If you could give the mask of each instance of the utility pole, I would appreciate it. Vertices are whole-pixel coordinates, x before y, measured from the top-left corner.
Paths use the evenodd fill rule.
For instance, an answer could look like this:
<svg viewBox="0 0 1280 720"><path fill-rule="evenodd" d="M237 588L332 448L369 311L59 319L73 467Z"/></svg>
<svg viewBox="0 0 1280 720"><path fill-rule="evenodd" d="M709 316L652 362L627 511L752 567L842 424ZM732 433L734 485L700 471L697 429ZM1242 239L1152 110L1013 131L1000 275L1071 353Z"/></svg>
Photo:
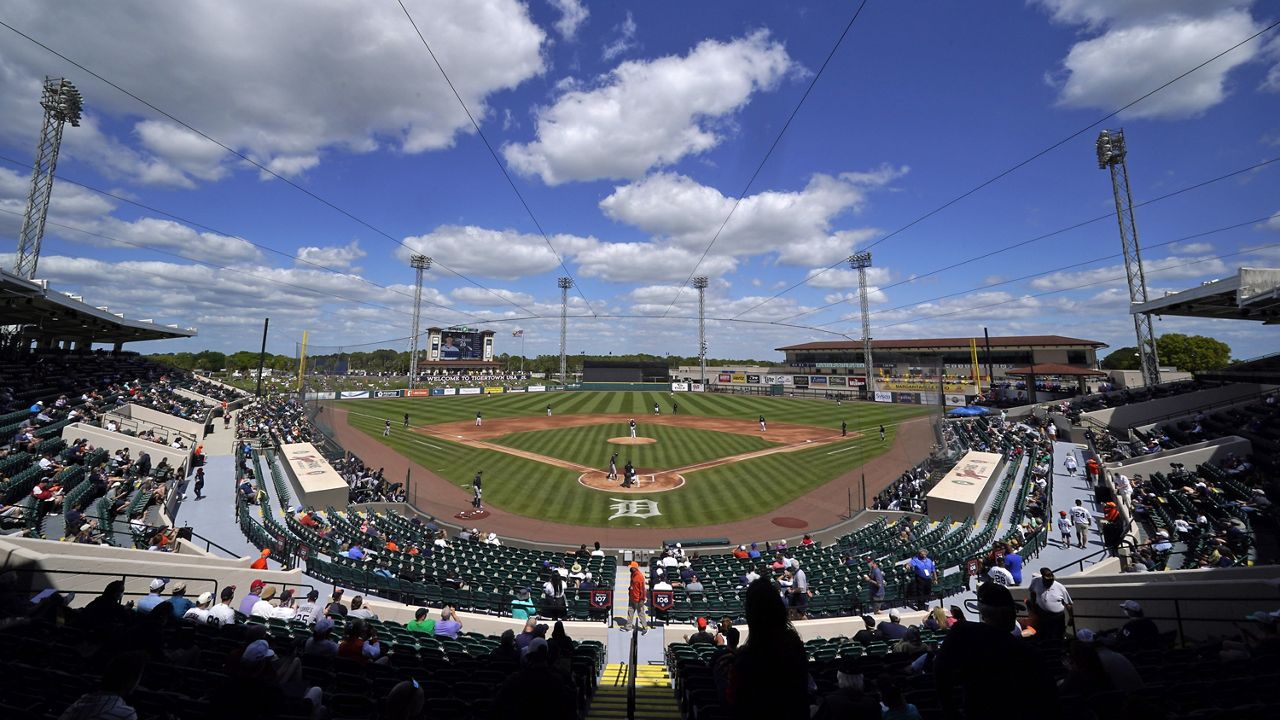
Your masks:
<svg viewBox="0 0 1280 720"><path fill-rule="evenodd" d="M557 281L557 285L561 291L560 343L560 358L559 371L562 388L567 384L567 364L566 347L568 290L573 287L573 279L568 277L560 277Z"/></svg>
<svg viewBox="0 0 1280 720"><path fill-rule="evenodd" d="M409 389L414 389L417 376L422 290L425 270L429 269L432 263L432 259L426 255L416 254L411 257L410 264L416 271L415 290L415 296L412 323L411 351L408 384Z"/></svg>
<svg viewBox="0 0 1280 720"><path fill-rule="evenodd" d="M1131 305L1147 302L1148 297L1128 176L1126 159L1127 151L1123 130L1112 131L1102 130L1095 145L1099 169L1109 169L1121 240ZM1159 363L1152 320L1148 313L1132 314L1140 359L1140 364L1145 386L1152 387L1160 382Z"/></svg>
<svg viewBox="0 0 1280 720"><path fill-rule="evenodd" d="M34 279L39 258L64 125L69 122L73 127L79 127L82 108L82 96L72 83L65 79L46 77L41 102L44 115L24 218L20 233L13 273L25 279Z"/></svg>
<svg viewBox="0 0 1280 720"><path fill-rule="evenodd" d="M871 253L865 251L849 256L848 261L852 269L857 269L859 276L859 293L862 327L864 358L865 382L865 393L867 397L873 397L874 390L873 381L873 366L870 329L869 306L866 269L871 266L872 258Z"/></svg>
<svg viewBox="0 0 1280 720"><path fill-rule="evenodd" d="M706 276L699 276L692 279L692 286L698 290L699 320L698 330L699 334L699 361L700 377L699 382L705 386L706 380L706 362L707 344L705 338L705 293L710 279Z"/></svg>
<svg viewBox="0 0 1280 720"><path fill-rule="evenodd" d="M265 360L265 352L267 341L269 322L269 318L264 318L264 323L262 341L260 353L258 373L255 397L262 398L262 383L263 371Z"/></svg>

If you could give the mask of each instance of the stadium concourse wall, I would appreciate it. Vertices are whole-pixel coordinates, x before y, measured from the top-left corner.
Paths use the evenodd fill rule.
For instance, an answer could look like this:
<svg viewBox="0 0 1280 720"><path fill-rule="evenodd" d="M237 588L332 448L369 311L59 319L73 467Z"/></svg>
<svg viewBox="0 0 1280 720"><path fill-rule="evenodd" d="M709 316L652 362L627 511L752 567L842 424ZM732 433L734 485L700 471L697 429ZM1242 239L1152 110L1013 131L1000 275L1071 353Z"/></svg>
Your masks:
<svg viewBox="0 0 1280 720"><path fill-rule="evenodd" d="M1278 386L1253 383L1238 383L1132 404L1126 404L1081 414L1082 423L1091 421L1096 424L1118 430L1125 430L1161 420L1191 413L1205 406L1236 401L1244 402L1257 399Z"/></svg>

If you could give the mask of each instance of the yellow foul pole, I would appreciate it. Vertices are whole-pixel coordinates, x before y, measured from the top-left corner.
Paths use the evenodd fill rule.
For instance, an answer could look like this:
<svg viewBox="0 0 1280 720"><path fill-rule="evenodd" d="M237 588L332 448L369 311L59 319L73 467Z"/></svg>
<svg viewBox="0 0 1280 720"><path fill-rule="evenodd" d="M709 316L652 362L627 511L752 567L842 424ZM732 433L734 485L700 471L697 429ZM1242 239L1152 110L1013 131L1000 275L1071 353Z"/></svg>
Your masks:
<svg viewBox="0 0 1280 720"><path fill-rule="evenodd" d="M297 387L297 392L302 392L303 388L303 380L305 372L305 364L308 339L308 331L304 330L301 343L301 349L299 357L299 363Z"/></svg>

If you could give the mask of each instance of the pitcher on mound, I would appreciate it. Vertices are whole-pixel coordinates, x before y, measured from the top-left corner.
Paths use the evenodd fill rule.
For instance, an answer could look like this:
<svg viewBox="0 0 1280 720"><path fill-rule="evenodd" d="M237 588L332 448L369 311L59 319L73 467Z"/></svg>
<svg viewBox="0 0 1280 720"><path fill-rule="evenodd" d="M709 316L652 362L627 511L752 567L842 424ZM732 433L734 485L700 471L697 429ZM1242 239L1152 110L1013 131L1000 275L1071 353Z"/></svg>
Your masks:
<svg viewBox="0 0 1280 720"><path fill-rule="evenodd" d="M630 419L629 422L630 437L633 439L637 438L637 424L635 419Z"/></svg>

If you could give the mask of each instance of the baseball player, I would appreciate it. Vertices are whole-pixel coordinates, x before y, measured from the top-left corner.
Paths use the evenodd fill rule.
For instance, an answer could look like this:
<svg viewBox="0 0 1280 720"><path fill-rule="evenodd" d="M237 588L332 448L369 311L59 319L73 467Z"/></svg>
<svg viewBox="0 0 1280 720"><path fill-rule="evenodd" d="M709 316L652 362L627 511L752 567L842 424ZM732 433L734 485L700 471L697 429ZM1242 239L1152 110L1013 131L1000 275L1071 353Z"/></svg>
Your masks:
<svg viewBox="0 0 1280 720"><path fill-rule="evenodd" d="M764 415L760 415L758 420L761 433L762 432L766 432L766 419Z"/></svg>
<svg viewBox="0 0 1280 720"><path fill-rule="evenodd" d="M477 411L475 419L475 427L481 427L483 421L482 412Z"/></svg>
<svg viewBox="0 0 1280 720"><path fill-rule="evenodd" d="M616 462L619 454L615 451L610 457L607 479L614 482L617 478L617 467Z"/></svg>
<svg viewBox="0 0 1280 720"><path fill-rule="evenodd" d="M552 417L552 408L549 404L546 407L546 416L550 417L551 415Z"/></svg>
<svg viewBox="0 0 1280 720"><path fill-rule="evenodd" d="M388 437L391 432L391 422L388 418L384 422L384 428L383 437Z"/></svg>
<svg viewBox="0 0 1280 720"><path fill-rule="evenodd" d="M624 467L624 480L621 487L630 487L634 485L635 473L635 469L629 458Z"/></svg>
<svg viewBox="0 0 1280 720"><path fill-rule="evenodd" d="M847 436L847 422L842 420L840 427L841 431L841 436L843 437Z"/></svg>
<svg viewBox="0 0 1280 720"><path fill-rule="evenodd" d="M633 439L637 438L637 424L634 418L629 420L629 424L630 436Z"/></svg>
<svg viewBox="0 0 1280 720"><path fill-rule="evenodd" d="M678 403L674 401L673 400L672 407L672 413L673 415L678 414Z"/></svg>
<svg viewBox="0 0 1280 720"><path fill-rule="evenodd" d="M886 438L886 431L884 426L883 424L879 426L880 441L883 442Z"/></svg>
<svg viewBox="0 0 1280 720"><path fill-rule="evenodd" d="M660 405L656 402L655 401L654 408L654 414L655 416L660 415Z"/></svg>
<svg viewBox="0 0 1280 720"><path fill-rule="evenodd" d="M403 417L403 428L408 429L410 425L410 417L408 413L405 413Z"/></svg>

